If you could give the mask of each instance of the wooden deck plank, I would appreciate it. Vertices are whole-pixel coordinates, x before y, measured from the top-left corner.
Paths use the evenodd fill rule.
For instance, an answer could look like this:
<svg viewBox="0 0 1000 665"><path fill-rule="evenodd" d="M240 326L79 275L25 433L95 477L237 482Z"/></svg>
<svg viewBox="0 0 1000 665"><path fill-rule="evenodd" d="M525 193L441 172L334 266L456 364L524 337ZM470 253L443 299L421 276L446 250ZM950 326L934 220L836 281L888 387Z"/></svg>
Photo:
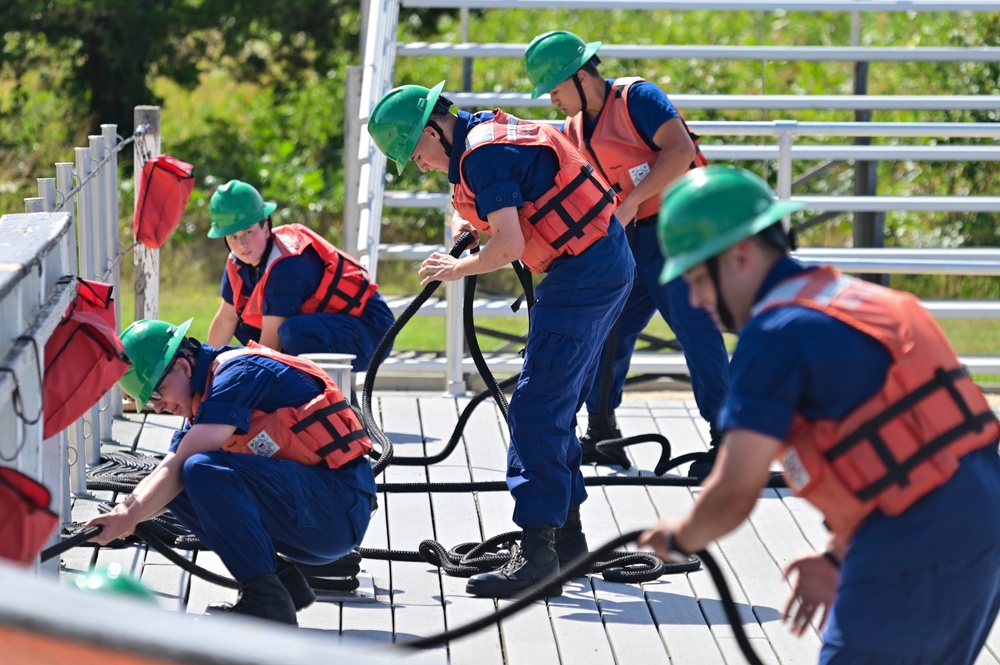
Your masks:
<svg viewBox="0 0 1000 665"><path fill-rule="evenodd" d="M436 568L427 563L392 562L394 629L397 640L438 633L444 629L444 621L439 574ZM429 496L425 494L400 494L389 496L386 502L390 545L393 549L416 550L422 540L434 536L434 522ZM409 456L424 455L424 448L417 400L403 396L380 398L383 426L398 454ZM385 471L385 480L393 482L427 482L427 468L423 466L390 466ZM426 663L447 663L447 650L442 647L417 653L414 660Z"/></svg>
<svg viewBox="0 0 1000 665"><path fill-rule="evenodd" d="M121 418L114 418L112 422L112 438L115 443L129 450L134 450L146 418L146 414L130 412L125 412ZM102 445L102 450L110 444L106 443Z"/></svg>
<svg viewBox="0 0 1000 665"><path fill-rule="evenodd" d="M536 665L540 663L559 663L559 652L546 603L540 601L502 623L501 635L506 665ZM488 400L474 412L467 429L476 433L475 441L470 440L467 450L475 480L503 480L506 475L506 449L508 438L507 428L498 407ZM478 492L479 509L483 532L487 538L518 529L511 519L514 503L511 495L505 491ZM479 609L474 616L480 616L494 610L494 601L489 599L469 598ZM511 601L498 601L496 606L502 607Z"/></svg>
<svg viewBox="0 0 1000 665"><path fill-rule="evenodd" d="M217 585L199 577L185 573L188 577L188 596L185 611L190 614L199 615L204 614L209 604L215 603L236 602L238 594L237 590ZM199 566L219 575L232 578L231 574L216 553L209 551L197 551L194 557L194 562Z"/></svg>
<svg viewBox="0 0 1000 665"><path fill-rule="evenodd" d="M483 539L475 494L467 492L459 493L436 493L432 495L436 539L448 548L463 542L475 542ZM466 406L453 399L434 396L419 399L423 434L429 452L438 452L449 440L458 420L458 409ZM449 645L449 662L453 665L503 665L499 628L483 630ZM444 597L445 622L450 630L463 625L491 611L480 599L470 597L465 591L466 579L442 573L440 578ZM453 453L443 461L427 468L431 482L466 482L471 480L465 436ZM492 407L484 404L479 407L492 412Z"/></svg>
<svg viewBox="0 0 1000 665"><path fill-rule="evenodd" d="M594 584L589 577L579 577L564 585L563 594L558 598L550 599L548 603L553 629L561 660L564 665L573 665L584 662L588 665L613 665L615 660L594 591Z"/></svg>
<svg viewBox="0 0 1000 665"><path fill-rule="evenodd" d="M341 635L343 639L370 644L392 644L393 638L392 577L388 560L365 558L360 566L374 577L377 603L357 604L344 603L341 612ZM379 498L380 508L372 518L362 544L364 548L388 549L388 533L384 494Z"/></svg>
<svg viewBox="0 0 1000 665"><path fill-rule="evenodd" d="M637 662L670 662L674 665L708 665L743 662L706 570L684 575L667 576L640 586L607 583L597 576L567 583L562 597L533 605L528 611L443 649L406 656L412 662L458 665L537 665L541 663L607 665ZM783 490L766 490L748 523L710 548L724 569L753 645L767 664L815 663L820 638L814 630L799 640L777 620L789 589L779 569L798 554L825 546L826 532L814 508ZM465 580L442 575L425 564L365 560L361 566L374 576L380 603L369 604L318 603L298 616L302 628L341 632L345 640L384 643L439 631L494 612L495 602L471 597L464 593ZM380 498L381 506L365 539L364 547L415 549L420 540L433 535L446 546L515 529L511 519L513 502L508 492L398 494ZM679 487L590 487L590 498L582 507L584 527L592 547L628 530L647 527L660 515L686 515L698 490ZM464 442L448 460L430 467L391 467L383 480L399 482L498 480L505 476L506 427L496 406L489 402L478 408L467 428ZM135 573L158 595L160 607L200 614L207 603L235 599L235 592L189 577L156 553L136 545L124 550L101 549L96 556L97 566L114 562ZM382 397L378 403L401 456L441 450L466 400L401 394ZM674 456L707 448L708 432L692 401L625 401L617 414L625 435L658 430L670 437ZM144 452L164 452L181 419L171 416L133 415L114 424L113 438L124 447L134 443ZM61 578L67 581L91 568L96 550L83 546L62 554ZM643 443L628 450L634 465L648 473L659 459L659 446ZM98 500L111 500L112 492L73 498L73 519L79 522L96 513ZM995 624L976 665L1000 665L1000 623ZM197 561L225 574L217 555L200 551ZM585 467L585 475L615 475L617 468Z"/></svg>
<svg viewBox="0 0 1000 665"><path fill-rule="evenodd" d="M153 455L167 453L174 433L183 426L183 417L166 414L159 414L151 413L146 415L145 422L137 440L136 447L137 451Z"/></svg>
<svg viewBox="0 0 1000 665"><path fill-rule="evenodd" d="M722 662L722 657L695 592L693 580L707 578L707 571L701 570L692 573L665 576L644 585L651 611L671 658L678 662L705 663ZM636 404L622 403L630 407L623 414L623 433L629 436L657 431L667 437L671 444L672 457L707 449L707 425L701 427L695 422L701 418L691 404L675 401ZM692 491L686 487L650 486L645 489L652 511L643 506L642 515L628 515L622 529L644 529L655 523L659 517L681 517L689 512L693 504ZM657 445L643 444L631 447L633 460L643 474L651 474L662 450ZM686 475L686 466L669 471L667 475Z"/></svg>
<svg viewBox="0 0 1000 665"><path fill-rule="evenodd" d="M141 582L156 595L161 608L184 612L188 593L189 575L158 552L149 547L142 568ZM192 551L174 550L189 561L194 557Z"/></svg>
<svg viewBox="0 0 1000 665"><path fill-rule="evenodd" d="M752 522L744 525L720 541L720 546L764 633L776 652L780 654L779 663L814 662L819 655L820 643L817 632L807 631L801 638L793 636L779 618L789 593L789 587L783 577L780 566L766 549ZM772 490L764 490L765 498L758 501L758 505L770 501L779 502Z"/></svg>
<svg viewBox="0 0 1000 665"><path fill-rule="evenodd" d="M644 590L641 585L608 583L595 575L593 582L608 636L617 662L661 662L669 658L655 619L650 611ZM657 521L658 516L647 489L643 487L609 486L601 489L611 509L618 533L625 533L646 528ZM618 423L625 437L657 431L657 425L645 405L631 402L624 403L617 409ZM660 447L655 444L641 444L628 449L634 467L625 474L634 476L642 469L651 469L659 457ZM602 466L595 467L597 474L604 477L621 474L617 467ZM634 544L628 544L627 549L635 549Z"/></svg>

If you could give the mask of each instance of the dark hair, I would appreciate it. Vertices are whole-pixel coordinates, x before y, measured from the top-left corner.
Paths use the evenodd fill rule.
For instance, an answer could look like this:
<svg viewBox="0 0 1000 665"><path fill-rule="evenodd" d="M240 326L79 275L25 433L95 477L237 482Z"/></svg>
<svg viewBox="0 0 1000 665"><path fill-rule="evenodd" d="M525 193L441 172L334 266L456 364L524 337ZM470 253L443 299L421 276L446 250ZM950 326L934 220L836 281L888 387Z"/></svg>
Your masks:
<svg viewBox="0 0 1000 665"><path fill-rule="evenodd" d="M598 66L602 60L595 54L585 63L584 63L580 69L591 75L598 77L601 75L598 70Z"/></svg>
<svg viewBox="0 0 1000 665"><path fill-rule="evenodd" d="M786 254L790 251L797 249L796 233L794 229L790 229L787 233L784 229L783 224L779 221L754 234L754 238L760 240L765 244Z"/></svg>
<svg viewBox="0 0 1000 665"><path fill-rule="evenodd" d="M440 115L449 114L451 107L455 105L451 100L444 96L440 96L436 102L431 115Z"/></svg>

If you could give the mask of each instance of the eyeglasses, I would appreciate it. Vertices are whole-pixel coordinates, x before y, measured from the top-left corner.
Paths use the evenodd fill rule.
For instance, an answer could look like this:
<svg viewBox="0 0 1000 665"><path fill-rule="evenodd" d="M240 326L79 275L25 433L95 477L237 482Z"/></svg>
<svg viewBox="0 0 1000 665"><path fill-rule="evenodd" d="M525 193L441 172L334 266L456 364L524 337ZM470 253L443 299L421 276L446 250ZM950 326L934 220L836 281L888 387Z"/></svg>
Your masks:
<svg viewBox="0 0 1000 665"><path fill-rule="evenodd" d="M164 399L160 390L163 382L172 370L176 361L176 357L168 366L160 380L151 392L146 404L147 408L153 409L152 403Z"/></svg>

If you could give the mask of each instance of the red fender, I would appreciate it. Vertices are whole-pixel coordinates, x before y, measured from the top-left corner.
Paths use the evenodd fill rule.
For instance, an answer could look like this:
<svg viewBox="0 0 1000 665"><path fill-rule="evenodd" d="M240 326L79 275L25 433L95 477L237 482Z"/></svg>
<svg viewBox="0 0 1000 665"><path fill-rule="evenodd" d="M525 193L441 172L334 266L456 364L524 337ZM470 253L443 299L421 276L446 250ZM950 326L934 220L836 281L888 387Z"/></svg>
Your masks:
<svg viewBox="0 0 1000 665"><path fill-rule="evenodd" d="M143 167L137 194L137 203L133 226L135 235L138 241L148 248L157 249L161 247L179 223L194 186L193 166L169 155L159 155L148 160Z"/></svg>
<svg viewBox="0 0 1000 665"><path fill-rule="evenodd" d="M117 330L113 300L111 296L112 285L70 277L62 279L77 279L77 297L47 342L44 351L45 363L43 383L44 417L43 436L48 438L62 431L85 413L122 377L129 367Z"/></svg>

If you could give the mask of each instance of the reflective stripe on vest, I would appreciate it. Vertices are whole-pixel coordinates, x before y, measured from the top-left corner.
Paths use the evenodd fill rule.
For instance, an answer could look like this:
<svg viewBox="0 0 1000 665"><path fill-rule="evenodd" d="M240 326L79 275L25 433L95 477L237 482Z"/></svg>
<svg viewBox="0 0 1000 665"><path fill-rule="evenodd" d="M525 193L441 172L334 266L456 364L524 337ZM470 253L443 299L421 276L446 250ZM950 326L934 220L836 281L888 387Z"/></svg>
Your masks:
<svg viewBox="0 0 1000 665"><path fill-rule="evenodd" d="M310 246L324 263L324 272L316 291L303 302L300 313L305 314L320 312L342 313L360 317L368 300L377 289L377 285L371 283L366 270L352 257L339 250L315 232L299 223L275 227L272 232L275 237L275 250L269 258L264 275L249 296L243 294L243 280L237 263L231 255L227 262L227 275L233 290L234 306L239 317L246 324L259 329L262 325L265 285L275 264L288 257L300 255Z"/></svg>
<svg viewBox="0 0 1000 665"><path fill-rule="evenodd" d="M661 153L649 147L636 128L627 107L627 95L632 85L645 80L638 77L623 77L615 80L602 108L593 132L589 138L584 137L584 112L567 118L565 125L565 134L599 170L606 180L626 196L637 186L653 167ZM657 195L647 199L638 206L636 219L644 219L657 215L662 197ZM708 165L698 146L700 138L691 131L682 117L677 114L695 147L695 156L688 170Z"/></svg>
<svg viewBox="0 0 1000 665"><path fill-rule="evenodd" d="M811 420L797 414L781 457L790 488L819 508L840 543L847 544L862 521L876 509L889 516L901 514L923 496L947 482L957 470L960 458L972 451L998 442L1000 427L987 402L958 359L935 320L914 296L845 276L830 267L795 276L778 284L753 310L754 316L775 307L794 305L818 310L878 340L893 358L884 384L878 391L839 421L827 419Z"/></svg>
<svg viewBox="0 0 1000 665"><path fill-rule="evenodd" d="M546 147L555 153L560 167L553 186L535 201L525 201L517 213L526 245L520 259L533 273L545 273L554 259L564 254L578 255L607 233L612 214L620 201L613 189L594 169L562 133L551 126L522 121L495 108L495 117L471 128L467 136L463 161L472 151L489 144L505 144ZM475 204L475 195L465 182L463 173L461 182L455 186L453 203L460 215L481 231L490 232L489 222L479 219Z"/></svg>
<svg viewBox="0 0 1000 665"><path fill-rule="evenodd" d="M339 388L326 373L313 362L303 358L280 353L252 342L248 347L235 349L219 354L213 364L205 391L209 388L212 379L226 362L244 355L262 355L301 371L318 380L325 391L302 406L281 408L271 412L252 410L248 433L230 437L221 448L230 452L250 454L294 461L311 467L324 463L331 468L337 468L371 451L373 447L370 439L357 416ZM202 397L197 393L193 408L196 413Z"/></svg>

